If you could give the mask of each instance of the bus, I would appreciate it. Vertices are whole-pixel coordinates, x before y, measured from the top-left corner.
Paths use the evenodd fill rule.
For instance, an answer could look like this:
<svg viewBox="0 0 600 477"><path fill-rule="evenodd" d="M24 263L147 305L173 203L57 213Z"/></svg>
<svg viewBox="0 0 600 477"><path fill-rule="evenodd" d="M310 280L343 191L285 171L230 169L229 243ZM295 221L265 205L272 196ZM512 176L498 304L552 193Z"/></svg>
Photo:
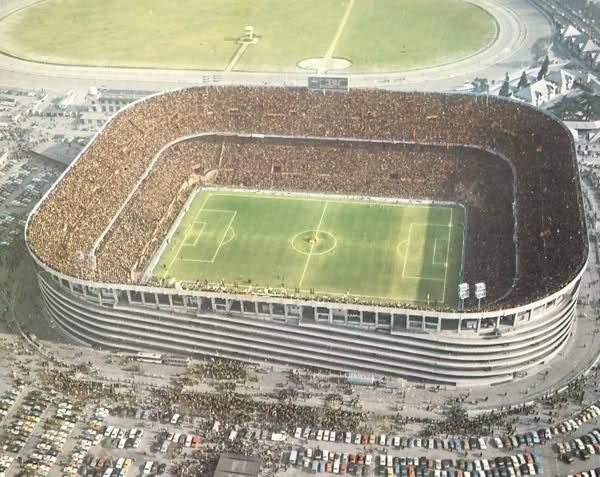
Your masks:
<svg viewBox="0 0 600 477"><path fill-rule="evenodd" d="M289 464L292 465L296 465L297 461L298 451L296 450L292 450L289 459Z"/></svg>

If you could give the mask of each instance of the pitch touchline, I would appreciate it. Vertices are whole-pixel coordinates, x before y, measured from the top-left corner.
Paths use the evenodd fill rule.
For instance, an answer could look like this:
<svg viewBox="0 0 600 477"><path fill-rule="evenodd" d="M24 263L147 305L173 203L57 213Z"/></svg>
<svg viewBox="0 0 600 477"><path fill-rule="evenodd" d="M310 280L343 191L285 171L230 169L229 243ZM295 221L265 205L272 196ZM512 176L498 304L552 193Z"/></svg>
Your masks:
<svg viewBox="0 0 600 477"><path fill-rule="evenodd" d="M452 205L445 203L424 203L415 203L398 199L400 202L389 201L373 199L339 200L327 199L327 202L337 204L346 204L368 206L386 206L420 208L429 208L433 207L446 208L455 207L458 205ZM238 198L240 197L249 198L272 199L291 200L317 202L323 202L327 197L306 197L281 195L265 193L264 195L257 194L231 193L214 192L209 194L213 196ZM445 224L438 224L445 226Z"/></svg>
<svg viewBox="0 0 600 477"><path fill-rule="evenodd" d="M301 288L304 278L313 250L315 243L312 243L310 249L300 280L298 287L299 288ZM316 230L315 235L317 238L324 217L328 202L326 201L322 211L321 217Z"/></svg>
<svg viewBox="0 0 600 477"><path fill-rule="evenodd" d="M385 301L392 302L402 301L409 302L426 302L426 299L422 299L406 297L385 297L369 295L355 294L351 294L339 292L332 292L328 291L316 290L312 293L308 290L304 290L300 289L300 293L308 295L320 295L325 296L330 295L343 296L357 298L361 298L378 299L383 301L382 305L385 305ZM225 283L225 287L235 288L237 284L229 283Z"/></svg>

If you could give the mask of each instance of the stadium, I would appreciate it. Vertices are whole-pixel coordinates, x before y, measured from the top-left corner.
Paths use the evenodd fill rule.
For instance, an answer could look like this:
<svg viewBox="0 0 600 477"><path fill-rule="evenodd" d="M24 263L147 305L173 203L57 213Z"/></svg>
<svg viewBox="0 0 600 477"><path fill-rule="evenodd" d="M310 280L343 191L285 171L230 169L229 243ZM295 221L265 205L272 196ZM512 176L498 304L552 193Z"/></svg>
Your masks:
<svg viewBox="0 0 600 477"><path fill-rule="evenodd" d="M579 286L589 252L572 134L557 120L527 105L491 97L369 90L313 91L303 88L199 87L150 96L115 114L31 212L25 231L27 245L38 266L38 279L47 313L71 339L106 349L220 356L254 362L282 363L349 373L372 374L460 386L506 382L534 367L549 363L572 337ZM469 297L459 301L458 285L470 284ZM486 284L486 297L475 299L475 284Z"/></svg>

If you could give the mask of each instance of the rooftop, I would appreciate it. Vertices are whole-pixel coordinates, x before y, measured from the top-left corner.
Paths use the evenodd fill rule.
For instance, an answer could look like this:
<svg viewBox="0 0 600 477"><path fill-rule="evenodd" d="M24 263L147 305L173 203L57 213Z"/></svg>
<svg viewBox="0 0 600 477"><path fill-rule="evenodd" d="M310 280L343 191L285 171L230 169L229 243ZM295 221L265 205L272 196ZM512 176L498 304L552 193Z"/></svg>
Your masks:
<svg viewBox="0 0 600 477"><path fill-rule="evenodd" d="M214 475L214 477L257 477L260 470L260 458L253 456L247 456L236 454L222 454L219 459Z"/></svg>

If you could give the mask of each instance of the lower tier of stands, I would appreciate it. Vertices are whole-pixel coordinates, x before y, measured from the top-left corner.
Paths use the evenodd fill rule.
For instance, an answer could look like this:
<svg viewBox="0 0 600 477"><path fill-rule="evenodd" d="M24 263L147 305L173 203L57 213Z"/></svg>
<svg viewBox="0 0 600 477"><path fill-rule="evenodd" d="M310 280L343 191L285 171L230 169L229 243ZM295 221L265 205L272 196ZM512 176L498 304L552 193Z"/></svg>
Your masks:
<svg viewBox="0 0 600 477"><path fill-rule="evenodd" d="M196 297L197 306L186 306L190 297L181 297L183 305L171 295L167 299L149 291L140 303L134 298L135 292L127 289L99 290L97 295L91 295L92 288L75 284L40 271L38 277L47 313L67 335L80 342L103 349L162 352L199 356L217 356L258 363L265 362L323 369L342 373L377 374L417 381L464 386L492 384L511 380L533 367L548 363L572 337L579 284L578 280L569 285L560 299L554 298L542 308L537 302L529 313L519 312L511 323L503 322L499 314L497 320L487 314L439 317L437 329L427 329L427 317L423 316L420 329L411 326L412 312L400 309L397 313L360 311L358 319L351 321L352 313L339 314L339 308L325 313L326 306L264 304L259 297L242 300L239 310L225 300ZM440 329L446 320L460 323L454 331ZM475 326L461 327L462 320L475 322ZM249 311L245 304L254 302Z"/></svg>

